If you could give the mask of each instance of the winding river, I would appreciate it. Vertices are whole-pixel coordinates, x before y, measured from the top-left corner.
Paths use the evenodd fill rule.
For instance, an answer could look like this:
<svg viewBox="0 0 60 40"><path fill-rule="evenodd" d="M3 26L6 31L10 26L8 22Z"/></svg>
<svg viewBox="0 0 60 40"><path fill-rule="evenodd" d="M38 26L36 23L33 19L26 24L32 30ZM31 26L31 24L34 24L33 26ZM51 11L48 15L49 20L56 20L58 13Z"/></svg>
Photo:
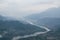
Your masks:
<svg viewBox="0 0 60 40"><path fill-rule="evenodd" d="M29 35L19 36L13 37L13 39L11 40L19 40L19 39L31 37L36 36L42 34L44 34L50 31L50 29L46 27L35 24L28 20L26 20L26 22L32 25L34 25L40 28L42 28L46 30L45 32L37 32Z"/></svg>

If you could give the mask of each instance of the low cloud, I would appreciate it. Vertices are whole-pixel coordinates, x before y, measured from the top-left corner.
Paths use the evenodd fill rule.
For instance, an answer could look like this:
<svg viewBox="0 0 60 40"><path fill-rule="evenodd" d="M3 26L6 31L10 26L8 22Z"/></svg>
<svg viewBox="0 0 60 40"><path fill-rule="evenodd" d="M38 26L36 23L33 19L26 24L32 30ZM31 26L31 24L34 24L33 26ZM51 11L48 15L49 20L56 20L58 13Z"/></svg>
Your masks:
<svg viewBox="0 0 60 40"><path fill-rule="evenodd" d="M40 12L45 10L49 8L55 7L59 7L60 5L60 0L48 0L50 1L46 0L0 0L0 12L5 12L0 14L4 14L9 16L20 17L28 15L33 13L37 12L41 11Z"/></svg>

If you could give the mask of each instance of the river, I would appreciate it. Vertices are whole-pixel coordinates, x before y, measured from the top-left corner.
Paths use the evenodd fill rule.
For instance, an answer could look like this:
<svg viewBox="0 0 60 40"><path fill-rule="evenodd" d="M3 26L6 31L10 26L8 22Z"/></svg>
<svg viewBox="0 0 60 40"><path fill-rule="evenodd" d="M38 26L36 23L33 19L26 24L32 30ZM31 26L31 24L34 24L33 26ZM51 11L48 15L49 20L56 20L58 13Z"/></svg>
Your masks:
<svg viewBox="0 0 60 40"><path fill-rule="evenodd" d="M20 36L13 37L13 39L11 40L19 40L19 39L31 37L36 36L42 34L44 34L50 31L50 29L44 26L42 26L35 24L28 20L26 20L26 22L32 25L34 25L40 28L42 28L46 30L45 32L36 32L32 34L28 35Z"/></svg>

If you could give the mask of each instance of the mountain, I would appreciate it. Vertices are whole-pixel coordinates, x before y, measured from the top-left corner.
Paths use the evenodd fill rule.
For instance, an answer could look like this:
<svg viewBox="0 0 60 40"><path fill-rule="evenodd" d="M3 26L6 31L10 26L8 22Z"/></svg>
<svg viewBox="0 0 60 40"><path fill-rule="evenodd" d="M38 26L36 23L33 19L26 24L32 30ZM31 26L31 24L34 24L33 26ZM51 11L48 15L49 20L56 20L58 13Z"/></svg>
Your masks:
<svg viewBox="0 0 60 40"><path fill-rule="evenodd" d="M20 22L19 20L12 20L12 19L8 17L0 16L0 40L12 40L13 37L20 36L29 35L37 32L41 32L46 31L46 30L38 27L34 25L32 25L28 23L29 24L24 24L24 22ZM11 19L11 20L10 21L10 19Z"/></svg>
<svg viewBox="0 0 60 40"><path fill-rule="evenodd" d="M27 20L31 20L31 21L36 23L40 25L50 26L54 26L60 24L60 8L51 8L47 10L38 14L36 14L30 15L26 17ZM48 27L52 29L54 27Z"/></svg>
<svg viewBox="0 0 60 40"><path fill-rule="evenodd" d="M45 26L51 30L51 31L41 36L41 35L37 37L39 38L36 40L39 40L40 37L41 39L42 40L60 40L60 8L51 8L43 12L36 14L30 15L24 18L26 18L26 19L31 21L39 25L41 25Z"/></svg>
<svg viewBox="0 0 60 40"><path fill-rule="evenodd" d="M60 7L58 8L51 8L43 12L30 15L25 18L27 18L36 19L49 17L58 18L60 18Z"/></svg>

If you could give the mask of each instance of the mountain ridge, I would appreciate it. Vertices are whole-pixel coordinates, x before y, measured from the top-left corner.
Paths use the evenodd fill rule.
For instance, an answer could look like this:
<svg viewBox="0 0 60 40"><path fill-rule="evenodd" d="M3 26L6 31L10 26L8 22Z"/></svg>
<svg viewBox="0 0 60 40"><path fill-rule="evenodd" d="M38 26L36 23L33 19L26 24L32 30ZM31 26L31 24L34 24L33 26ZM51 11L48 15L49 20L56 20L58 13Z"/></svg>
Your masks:
<svg viewBox="0 0 60 40"><path fill-rule="evenodd" d="M31 15L30 15L24 18L32 18L30 19L40 18L51 17L56 18L60 18L60 7L58 8L53 8L47 9L47 10L37 14L38 13Z"/></svg>
<svg viewBox="0 0 60 40"><path fill-rule="evenodd" d="M0 36L2 35L2 38L0 37L0 39L5 40L10 40L14 37L16 36L20 36L29 35L37 32L41 32L42 30L42 32L46 31L46 30L38 27L34 25L32 25L28 23L29 24L24 24L18 20L6 20L4 16L3 18L1 15L0 19L1 17L0 24Z"/></svg>

